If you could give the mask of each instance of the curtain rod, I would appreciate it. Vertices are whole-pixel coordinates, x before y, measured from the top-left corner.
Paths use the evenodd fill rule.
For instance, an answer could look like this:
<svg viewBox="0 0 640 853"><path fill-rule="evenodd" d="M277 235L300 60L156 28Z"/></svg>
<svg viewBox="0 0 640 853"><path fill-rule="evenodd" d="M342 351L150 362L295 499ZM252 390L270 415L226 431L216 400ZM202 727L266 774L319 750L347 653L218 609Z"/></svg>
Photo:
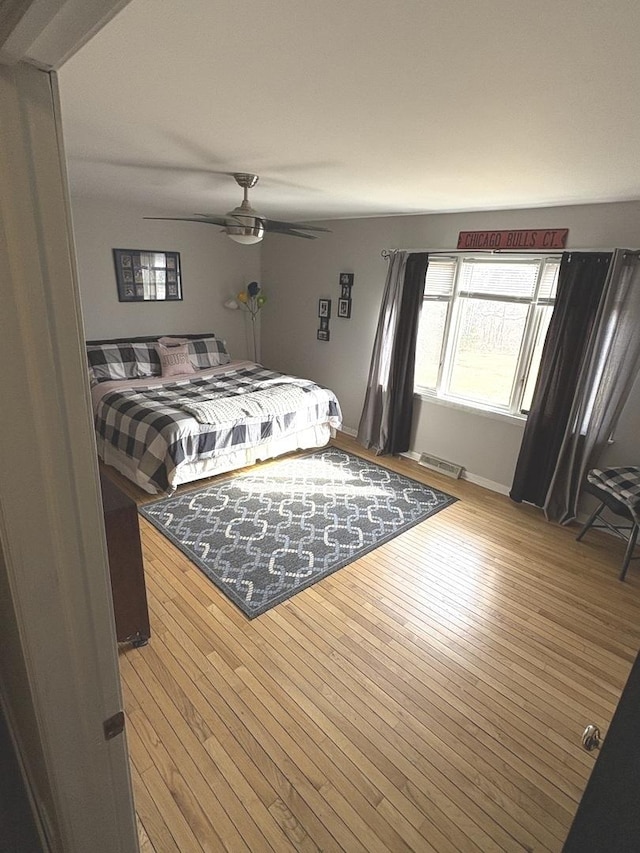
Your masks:
<svg viewBox="0 0 640 853"><path fill-rule="evenodd" d="M381 250L381 257L387 261L394 254L399 251L405 251L409 253L426 252L433 254L444 254L448 255L457 254L518 254L541 255L558 254L576 252L583 252L587 253L598 252L607 252L612 253L617 250L611 247L605 248L579 248L575 248L558 250L548 250L544 251L503 249L481 249L471 250L449 249L402 249L394 248ZM622 251L623 257L634 256L640 256L640 249L626 249Z"/></svg>

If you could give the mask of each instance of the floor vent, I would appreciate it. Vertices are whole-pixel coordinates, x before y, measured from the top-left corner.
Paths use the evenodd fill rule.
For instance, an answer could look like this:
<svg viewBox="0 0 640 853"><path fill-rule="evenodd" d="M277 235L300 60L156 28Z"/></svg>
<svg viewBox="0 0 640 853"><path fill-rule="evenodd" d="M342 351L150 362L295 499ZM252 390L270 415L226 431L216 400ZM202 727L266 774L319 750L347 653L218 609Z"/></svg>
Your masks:
<svg viewBox="0 0 640 853"><path fill-rule="evenodd" d="M464 467L429 454L421 453L419 460L419 464L426 467L456 479L460 477Z"/></svg>

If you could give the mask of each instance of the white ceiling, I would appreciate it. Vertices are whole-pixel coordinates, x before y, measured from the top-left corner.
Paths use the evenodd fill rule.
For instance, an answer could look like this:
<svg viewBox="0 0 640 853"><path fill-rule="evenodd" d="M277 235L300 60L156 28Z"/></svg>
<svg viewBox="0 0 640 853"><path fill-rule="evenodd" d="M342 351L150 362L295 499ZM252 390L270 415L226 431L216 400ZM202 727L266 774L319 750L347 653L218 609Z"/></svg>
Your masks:
<svg viewBox="0 0 640 853"><path fill-rule="evenodd" d="M250 199L263 215L281 218L316 219L488 209L640 199L640 2L633 0L244 0L133 0L59 70L64 132L73 195L100 197L147 208L151 214L224 213L239 202L242 192L225 172L252 171L262 176Z"/></svg>

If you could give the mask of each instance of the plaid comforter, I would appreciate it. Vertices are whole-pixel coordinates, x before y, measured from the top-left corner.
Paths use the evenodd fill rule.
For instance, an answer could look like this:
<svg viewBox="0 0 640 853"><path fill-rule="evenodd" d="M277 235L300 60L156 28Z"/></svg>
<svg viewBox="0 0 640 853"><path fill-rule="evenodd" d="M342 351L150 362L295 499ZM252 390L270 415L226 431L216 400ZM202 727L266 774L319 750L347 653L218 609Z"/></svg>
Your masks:
<svg viewBox="0 0 640 853"><path fill-rule="evenodd" d="M341 413L338 401L332 392L310 381L285 376L256 366L233 369L207 378L184 379L169 384L107 392L97 405L95 420L97 434L106 442L137 461L139 471L162 492L172 488L172 474L183 463L216 456L232 450L254 447L268 440L286 436L308 427L326 423L338 429L341 424ZM229 419L223 417L212 423L201 423L187 410L190 405L248 395L247 402L251 400L252 392L258 392L259 407L252 405L246 408L253 414ZM279 405L269 408L268 388L280 389L289 383L304 391L304 399L290 411L283 410L280 393Z"/></svg>

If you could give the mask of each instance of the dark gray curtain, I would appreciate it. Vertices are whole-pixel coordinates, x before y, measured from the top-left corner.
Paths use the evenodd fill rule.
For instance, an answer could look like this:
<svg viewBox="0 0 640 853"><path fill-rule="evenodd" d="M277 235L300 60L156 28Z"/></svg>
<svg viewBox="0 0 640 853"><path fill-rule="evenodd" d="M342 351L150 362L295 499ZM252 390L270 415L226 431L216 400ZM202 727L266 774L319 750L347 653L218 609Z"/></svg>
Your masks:
<svg viewBox="0 0 640 853"><path fill-rule="evenodd" d="M378 454L396 454L409 450L412 421L416 339L428 260L428 253L410 253L397 251L391 256L374 344L364 406L358 430L358 441L367 448L374 448Z"/></svg>
<svg viewBox="0 0 640 853"><path fill-rule="evenodd" d="M510 496L516 502L526 501L541 507L545 505L548 491L555 472L573 407L579 377L588 358L591 336L603 294L611 257L610 253L574 253L563 253L559 274L556 303L545 342L537 381L518 459Z"/></svg>
<svg viewBox="0 0 640 853"><path fill-rule="evenodd" d="M588 471L596 466L609 437L614 430L640 368L640 259L637 252L615 250L598 312L593 328L588 354L579 377L567 426L544 505L546 518L567 524L576 518L579 497ZM638 460L630 460L630 464L636 464Z"/></svg>

